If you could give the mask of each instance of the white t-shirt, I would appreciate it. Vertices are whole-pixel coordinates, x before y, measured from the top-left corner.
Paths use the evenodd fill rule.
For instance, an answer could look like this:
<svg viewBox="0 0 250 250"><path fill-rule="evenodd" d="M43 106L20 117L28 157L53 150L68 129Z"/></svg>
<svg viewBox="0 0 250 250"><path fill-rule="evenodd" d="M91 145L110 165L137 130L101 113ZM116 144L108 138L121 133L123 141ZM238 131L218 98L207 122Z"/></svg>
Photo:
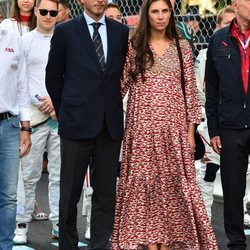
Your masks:
<svg viewBox="0 0 250 250"><path fill-rule="evenodd" d="M36 29L26 34L22 37L24 48L24 52L27 64L28 80L30 92L30 96L32 105L32 119L31 124L34 125L39 123L47 119L49 115L45 115L38 111L38 108L41 103L36 96L49 96L45 84L45 71L48 59L48 56L50 48L50 41L53 34L43 34L39 32Z"/></svg>

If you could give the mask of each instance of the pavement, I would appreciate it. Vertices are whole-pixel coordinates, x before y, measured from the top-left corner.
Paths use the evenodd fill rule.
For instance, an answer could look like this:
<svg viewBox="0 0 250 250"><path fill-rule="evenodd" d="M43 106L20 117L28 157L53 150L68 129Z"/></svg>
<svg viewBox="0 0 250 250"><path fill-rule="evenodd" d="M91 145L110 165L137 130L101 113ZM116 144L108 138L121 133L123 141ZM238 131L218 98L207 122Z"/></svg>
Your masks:
<svg viewBox="0 0 250 250"><path fill-rule="evenodd" d="M56 240L51 240L51 234L52 226L50 221L33 221L30 226L28 237L28 244L25 246L16 246L12 249L15 250L54 250L58 249L58 245ZM215 231L219 247L220 250L227 250L226 243L227 245L227 239L224 232L223 221L223 204L221 199L217 199L214 203L212 210L212 224ZM37 186L36 199L43 212L49 212L48 199L48 174L44 173L43 172L42 177ZM79 242L79 246L81 250L87 250L86 246L89 242L84 239L86 220L82 215L82 199L81 199L78 206L78 218L77 222L78 224ZM247 239L248 249L250 250L250 229L244 231L248 234Z"/></svg>

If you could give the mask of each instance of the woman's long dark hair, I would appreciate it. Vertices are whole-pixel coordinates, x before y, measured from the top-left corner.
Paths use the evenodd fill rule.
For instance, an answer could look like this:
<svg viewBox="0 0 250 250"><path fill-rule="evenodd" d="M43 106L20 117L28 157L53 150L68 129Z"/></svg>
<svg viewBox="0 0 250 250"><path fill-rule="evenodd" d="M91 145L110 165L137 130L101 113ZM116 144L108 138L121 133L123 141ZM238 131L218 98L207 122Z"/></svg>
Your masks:
<svg viewBox="0 0 250 250"><path fill-rule="evenodd" d="M10 11L10 18L12 18L16 20L18 24L19 33L22 35L21 32L21 13L20 9L18 5L18 0L13 0L12 5ZM28 26L30 31L36 28L36 17L34 13L34 7L33 7L30 18ZM34 1L34 5L35 7L35 3Z"/></svg>
<svg viewBox="0 0 250 250"><path fill-rule="evenodd" d="M136 52L135 59L135 65L136 63L135 71L132 75L135 80L138 74L142 74L141 75L144 80L144 75L146 68L152 67L154 63L154 59L153 54L150 48L149 41L151 35L150 30L150 25L149 21L148 12L149 8L153 2L160 1L160 0L144 0L141 9L140 20L131 37L131 43L134 48ZM167 26L165 34L167 38L171 40L179 37L176 28L175 19L173 9L170 0L161 0L165 2L168 6L171 11L171 13L168 26Z"/></svg>

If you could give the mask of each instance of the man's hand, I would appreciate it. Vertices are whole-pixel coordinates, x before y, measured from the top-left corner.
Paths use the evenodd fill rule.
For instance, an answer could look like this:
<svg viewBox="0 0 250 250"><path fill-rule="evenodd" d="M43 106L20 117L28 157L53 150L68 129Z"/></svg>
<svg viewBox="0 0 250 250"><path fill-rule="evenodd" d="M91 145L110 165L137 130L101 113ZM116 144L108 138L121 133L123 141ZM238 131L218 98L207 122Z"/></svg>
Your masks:
<svg viewBox="0 0 250 250"><path fill-rule="evenodd" d="M20 154L20 158L21 158L27 155L30 151L31 145L30 132L25 131L21 131L19 148Z"/></svg>
<svg viewBox="0 0 250 250"><path fill-rule="evenodd" d="M211 144L214 151L218 154L220 154L221 148L222 148L221 143L220 136L216 136L211 139Z"/></svg>
<svg viewBox="0 0 250 250"><path fill-rule="evenodd" d="M40 101L43 103L39 106L39 109L42 113L47 114L49 115L54 109L51 99L49 96L44 96L40 97Z"/></svg>
<svg viewBox="0 0 250 250"><path fill-rule="evenodd" d="M21 158L27 155L30 151L31 145L30 132L28 131L21 131L20 137L19 152L20 158ZM30 128L30 122L28 121L21 121L21 126L25 128Z"/></svg>
<svg viewBox="0 0 250 250"><path fill-rule="evenodd" d="M50 118L51 116L52 120L55 120L56 122L57 118L55 111L54 110L50 113Z"/></svg>

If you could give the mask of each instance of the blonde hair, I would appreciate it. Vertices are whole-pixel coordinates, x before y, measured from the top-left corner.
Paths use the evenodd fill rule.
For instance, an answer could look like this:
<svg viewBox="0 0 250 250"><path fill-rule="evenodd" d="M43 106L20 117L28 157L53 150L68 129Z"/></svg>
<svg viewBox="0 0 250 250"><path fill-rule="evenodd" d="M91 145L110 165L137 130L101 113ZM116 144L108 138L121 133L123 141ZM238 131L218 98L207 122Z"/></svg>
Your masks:
<svg viewBox="0 0 250 250"><path fill-rule="evenodd" d="M218 12L216 21L218 22L216 23L220 25L222 21L223 17L224 14L226 13L230 13L235 14L235 12L232 6L227 6L225 7Z"/></svg>

